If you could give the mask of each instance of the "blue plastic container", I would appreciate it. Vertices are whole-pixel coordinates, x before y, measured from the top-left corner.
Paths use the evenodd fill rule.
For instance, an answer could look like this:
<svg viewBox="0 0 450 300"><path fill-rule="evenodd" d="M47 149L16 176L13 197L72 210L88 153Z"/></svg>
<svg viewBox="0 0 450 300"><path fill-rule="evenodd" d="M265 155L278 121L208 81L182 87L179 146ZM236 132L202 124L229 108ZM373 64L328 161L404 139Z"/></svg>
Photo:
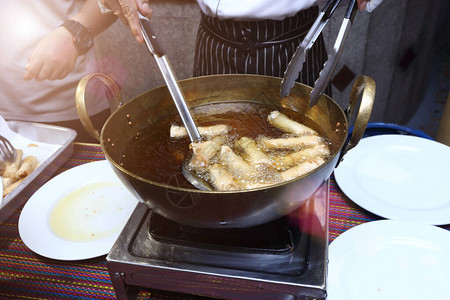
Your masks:
<svg viewBox="0 0 450 300"><path fill-rule="evenodd" d="M434 140L433 138L421 131L407 127L394 124L390 123L375 122L371 123L368 123L366 130L363 137L367 137L376 135L387 134L395 134L410 135L424 138ZM353 127L351 127L349 131L349 137L353 131Z"/></svg>

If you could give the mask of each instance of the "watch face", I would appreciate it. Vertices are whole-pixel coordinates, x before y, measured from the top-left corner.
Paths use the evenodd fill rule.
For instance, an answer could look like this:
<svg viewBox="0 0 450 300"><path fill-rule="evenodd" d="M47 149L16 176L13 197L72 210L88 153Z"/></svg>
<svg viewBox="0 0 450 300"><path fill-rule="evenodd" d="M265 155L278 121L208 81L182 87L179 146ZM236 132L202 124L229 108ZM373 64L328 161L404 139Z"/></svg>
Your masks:
<svg viewBox="0 0 450 300"><path fill-rule="evenodd" d="M94 43L93 41L93 37L89 29L85 27L80 23L74 20L70 19L61 24L73 35L73 42L79 53L80 54L84 54L92 47Z"/></svg>
<svg viewBox="0 0 450 300"><path fill-rule="evenodd" d="M82 54L86 53L93 45L93 39L92 35L88 32L82 32L74 38L74 43L77 48L81 53Z"/></svg>

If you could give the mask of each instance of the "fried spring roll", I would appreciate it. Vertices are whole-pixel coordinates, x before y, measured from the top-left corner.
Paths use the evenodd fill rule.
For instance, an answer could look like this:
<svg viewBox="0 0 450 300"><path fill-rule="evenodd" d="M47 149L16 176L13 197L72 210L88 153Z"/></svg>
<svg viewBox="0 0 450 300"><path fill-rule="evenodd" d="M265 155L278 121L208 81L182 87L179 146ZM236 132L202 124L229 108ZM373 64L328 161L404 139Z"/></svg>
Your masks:
<svg viewBox="0 0 450 300"><path fill-rule="evenodd" d="M297 122L290 119L285 115L281 113L278 111L273 111L269 114L268 119L269 123L281 130L288 133L292 133L296 135L310 135L317 134L317 132L310 128Z"/></svg>
<svg viewBox="0 0 450 300"><path fill-rule="evenodd" d="M241 157L235 153L233 151L229 146L223 145L225 146L221 146L219 157L220 162L227 167L229 172L234 176L243 179L248 179L253 177L253 170L247 162Z"/></svg>
<svg viewBox="0 0 450 300"><path fill-rule="evenodd" d="M215 164L211 166L210 166L208 171L211 177L211 180L213 185L216 189L224 191L235 190L239 190L240 186L235 182L231 174L226 171L220 164Z"/></svg>
<svg viewBox="0 0 450 300"><path fill-rule="evenodd" d="M228 125L218 124L220 125L216 125L204 127L197 127L199 133L202 137L209 138L220 135L224 135L228 133L229 129ZM187 136L187 132L185 128L185 127L182 126L172 125L170 129L170 137L175 138L179 138Z"/></svg>
<svg viewBox="0 0 450 300"><path fill-rule="evenodd" d="M5 197L21 183L25 178L21 178L23 179L18 180L11 184L6 187L3 188L3 197Z"/></svg>
<svg viewBox="0 0 450 300"><path fill-rule="evenodd" d="M320 137L316 135L312 135L308 136L304 136L287 138L274 138L276 139L261 138L258 142L260 146L268 150L272 149L289 150L318 145L318 144L322 143Z"/></svg>
<svg viewBox="0 0 450 300"><path fill-rule="evenodd" d="M210 163L210 159L217 153L221 146L224 142L224 138L217 137L209 141L190 143L190 147L193 151L194 155L189 165L192 168L196 169L203 168L207 167Z"/></svg>
<svg viewBox="0 0 450 300"><path fill-rule="evenodd" d="M283 181L288 181L301 176L313 170L318 167L324 163L323 159L319 157L313 159L311 159L304 162L296 166L285 171L280 173L281 177L282 177Z"/></svg>
<svg viewBox="0 0 450 300"><path fill-rule="evenodd" d="M15 175L15 178L18 179L24 178L31 174L37 166L38 165L38 161L36 157L32 156L27 156L22 162L20 166Z"/></svg>
<svg viewBox="0 0 450 300"><path fill-rule="evenodd" d="M3 174L3 178L15 178L15 175L20 166L22 159L23 155L23 151L20 149L16 149L16 156L15 160L11 163L6 165L5 170Z"/></svg>
<svg viewBox="0 0 450 300"><path fill-rule="evenodd" d="M321 144L312 147L303 149L293 153L287 155L283 157L275 157L275 164L278 169L290 168L292 166L306 160L316 157L322 157L327 156L331 153L329 149L325 144Z"/></svg>
<svg viewBox="0 0 450 300"><path fill-rule="evenodd" d="M252 167L254 167L258 165L262 165L271 166L272 164L270 159L264 152L259 149L255 141L254 140L247 137L243 137L237 141L236 144L238 147L245 151L245 152L248 156L247 160Z"/></svg>
<svg viewBox="0 0 450 300"><path fill-rule="evenodd" d="M2 177L2 181L3 189L7 188L8 187L13 184L16 180L15 178L10 178L12 177L6 178L7 177Z"/></svg>

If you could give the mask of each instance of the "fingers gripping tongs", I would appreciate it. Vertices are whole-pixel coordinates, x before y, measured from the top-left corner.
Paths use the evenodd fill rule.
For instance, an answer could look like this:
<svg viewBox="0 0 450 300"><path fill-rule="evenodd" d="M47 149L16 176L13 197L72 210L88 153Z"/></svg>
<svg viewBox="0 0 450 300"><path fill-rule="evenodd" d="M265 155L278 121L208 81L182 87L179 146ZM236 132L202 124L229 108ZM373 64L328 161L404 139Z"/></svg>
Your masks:
<svg viewBox="0 0 450 300"><path fill-rule="evenodd" d="M325 26L341 0L329 0L320 13L315 22L294 54L286 70L282 81L280 94L282 98L288 96L298 76L302 69L308 52ZM334 45L333 49L318 78L311 93L310 103L310 107L314 106L318 101L320 96L329 83L332 74L336 66L340 56L352 22L356 13L356 0L350 0L349 5Z"/></svg>

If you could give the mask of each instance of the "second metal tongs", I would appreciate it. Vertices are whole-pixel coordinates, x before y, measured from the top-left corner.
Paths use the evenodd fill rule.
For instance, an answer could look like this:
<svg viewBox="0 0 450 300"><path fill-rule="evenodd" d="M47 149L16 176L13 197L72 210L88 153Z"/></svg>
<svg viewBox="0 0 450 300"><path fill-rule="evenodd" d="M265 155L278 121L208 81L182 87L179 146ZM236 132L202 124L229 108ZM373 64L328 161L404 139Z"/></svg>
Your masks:
<svg viewBox="0 0 450 300"><path fill-rule="evenodd" d="M280 95L282 98L288 96L301 70L306 59L306 55L328 22L341 0L329 0L320 13L315 22L294 54L285 72L281 85ZM316 81L310 97L310 107L314 106L318 101L320 96L328 84L335 69L340 56L351 25L356 14L357 0L350 0L346 13L337 37L332 51L324 65L319 77Z"/></svg>

